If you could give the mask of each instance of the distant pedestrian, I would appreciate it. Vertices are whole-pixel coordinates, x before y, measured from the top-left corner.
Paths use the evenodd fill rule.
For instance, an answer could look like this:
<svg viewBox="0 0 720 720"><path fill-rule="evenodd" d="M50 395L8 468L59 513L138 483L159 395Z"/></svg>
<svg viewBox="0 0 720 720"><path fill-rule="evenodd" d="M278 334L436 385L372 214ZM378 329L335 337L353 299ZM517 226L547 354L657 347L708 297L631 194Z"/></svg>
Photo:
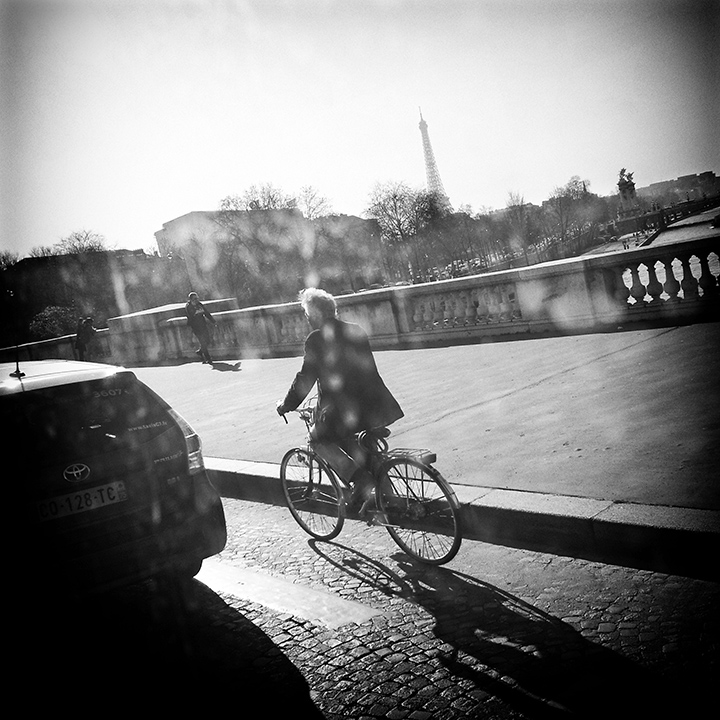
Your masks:
<svg viewBox="0 0 720 720"><path fill-rule="evenodd" d="M188 296L188 301L185 306L188 323L193 333L199 341L200 346L196 352L202 359L204 363L212 364L212 359L209 351L210 339L210 325L215 325L216 321L211 314L202 304L199 300L197 293L191 292Z"/></svg>
<svg viewBox="0 0 720 720"><path fill-rule="evenodd" d="M89 347L95 335L96 331L94 327L94 321L92 317L79 318L77 327L75 344L79 359L81 361L90 360Z"/></svg>

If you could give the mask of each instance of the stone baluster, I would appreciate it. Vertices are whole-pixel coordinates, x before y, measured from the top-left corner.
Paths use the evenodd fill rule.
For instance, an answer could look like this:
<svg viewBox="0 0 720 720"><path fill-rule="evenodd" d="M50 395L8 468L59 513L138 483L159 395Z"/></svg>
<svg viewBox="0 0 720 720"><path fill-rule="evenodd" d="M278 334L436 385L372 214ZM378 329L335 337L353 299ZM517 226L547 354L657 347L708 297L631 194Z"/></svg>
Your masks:
<svg viewBox="0 0 720 720"><path fill-rule="evenodd" d="M287 341L287 330L286 325L281 317L275 317L274 320L277 331L277 335L281 344Z"/></svg>
<svg viewBox="0 0 720 720"><path fill-rule="evenodd" d="M697 299L699 295L699 287L698 282L692 272L690 262L691 254L684 253L680 257L683 272L683 276L680 283L684 301L688 301Z"/></svg>
<svg viewBox="0 0 720 720"><path fill-rule="evenodd" d="M465 293L465 311L464 324L467 326L471 326L477 323L477 310L472 292Z"/></svg>
<svg viewBox="0 0 720 720"><path fill-rule="evenodd" d="M701 273L698 283L703 292L703 300L714 299L718 294L718 279L711 273L709 266L709 256L704 254L699 257Z"/></svg>
<svg viewBox="0 0 720 720"><path fill-rule="evenodd" d="M663 287L664 291L668 296L668 302L678 302L678 295L681 285L675 276L673 267L674 259L672 255L666 257L663 261L666 277Z"/></svg>
<svg viewBox="0 0 720 720"><path fill-rule="evenodd" d="M522 313L519 306L517 299L517 295L514 290L511 292L509 292L508 297L511 307L511 320L522 319Z"/></svg>
<svg viewBox="0 0 720 720"><path fill-rule="evenodd" d="M417 299L414 303L414 309L412 317L413 323L413 328L415 331L419 331L423 329L423 319L425 308L424 303L420 302Z"/></svg>
<svg viewBox="0 0 720 720"><path fill-rule="evenodd" d="M456 310L456 296L448 294L444 296L443 313L443 323L444 327L454 327L456 324L456 319L457 315Z"/></svg>
<svg viewBox="0 0 720 720"><path fill-rule="evenodd" d="M494 323L500 321L500 307L496 288L493 287L488 289L488 293L487 297L488 303L488 323Z"/></svg>
<svg viewBox="0 0 720 720"><path fill-rule="evenodd" d="M663 291L663 286L659 281L656 274L656 263L649 261L647 265L647 269L649 278L647 286L647 292L651 297L650 304L657 304L661 302L661 295Z"/></svg>
<svg viewBox="0 0 720 720"><path fill-rule="evenodd" d="M433 301L434 309L432 320L432 325L433 329L442 327L444 315L444 307L443 298L441 294L438 298Z"/></svg>
<svg viewBox="0 0 720 720"><path fill-rule="evenodd" d="M511 307L506 289L501 288L499 291L499 295L500 303L499 301L500 320L504 322L509 322L512 318Z"/></svg>
<svg viewBox="0 0 720 720"><path fill-rule="evenodd" d="M433 308L433 302L429 297L424 304L425 309L423 317L424 329L433 329L433 319L434 315Z"/></svg>
<svg viewBox="0 0 720 720"><path fill-rule="evenodd" d="M483 324L489 323L489 312L487 298L487 293L484 289L483 291L478 291L476 312L477 322Z"/></svg>
<svg viewBox="0 0 720 720"><path fill-rule="evenodd" d="M451 327L451 317L452 303L448 294L441 295L440 304L441 315L438 324L440 328Z"/></svg>
<svg viewBox="0 0 720 720"><path fill-rule="evenodd" d="M645 304L644 299L647 290L640 280L639 270L639 266L632 266L630 269L632 281L629 291L629 295L636 301L635 306L641 306Z"/></svg>
<svg viewBox="0 0 720 720"><path fill-rule="evenodd" d="M295 333L295 318L291 316L285 316L281 318L281 331L283 342L287 343L291 343L294 341Z"/></svg>
<svg viewBox="0 0 720 720"><path fill-rule="evenodd" d="M294 316L292 322L291 331L291 341L296 342L303 341L309 329L303 316Z"/></svg>
<svg viewBox="0 0 720 720"><path fill-rule="evenodd" d="M454 295L453 310L453 327L460 327L464 326L465 318L465 309L466 303L465 294L460 292Z"/></svg>

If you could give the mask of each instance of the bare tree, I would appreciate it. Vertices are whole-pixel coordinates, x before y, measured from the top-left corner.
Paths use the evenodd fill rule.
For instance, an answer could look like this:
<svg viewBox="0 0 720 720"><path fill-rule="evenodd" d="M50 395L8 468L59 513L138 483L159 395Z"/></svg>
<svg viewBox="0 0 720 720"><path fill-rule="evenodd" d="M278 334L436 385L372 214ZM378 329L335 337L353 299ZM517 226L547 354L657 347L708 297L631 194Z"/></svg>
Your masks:
<svg viewBox="0 0 720 720"><path fill-rule="evenodd" d="M369 206L366 211L367 215L377 220L380 226L383 238L389 245L404 243L415 231L415 221L414 193L405 182L392 182L383 184L377 183L371 193Z"/></svg>
<svg viewBox="0 0 720 720"><path fill-rule="evenodd" d="M0 270L4 270L18 262L19 258L18 254L7 251L2 251L0 254Z"/></svg>
<svg viewBox="0 0 720 720"><path fill-rule="evenodd" d="M239 211L262 210L297 209L297 199L281 190L270 183L264 183L259 185L252 185L240 195L228 196L220 202L220 211Z"/></svg>
<svg viewBox="0 0 720 720"><path fill-rule="evenodd" d="M308 220L314 220L318 218L332 214L332 209L331 204L327 198L320 195L318 190L311 186L302 186L298 199L298 206Z"/></svg>
<svg viewBox="0 0 720 720"><path fill-rule="evenodd" d="M548 199L547 206L549 210L549 225L547 230L551 236L562 244L566 243L571 236L575 226L578 206L578 202L587 188L588 182L582 180L577 176L573 176L565 186L555 188Z"/></svg>
<svg viewBox="0 0 720 720"><path fill-rule="evenodd" d="M49 257L54 256L60 254L56 246L34 246L28 253L28 257L34 258L45 257Z"/></svg>
<svg viewBox="0 0 720 720"><path fill-rule="evenodd" d="M511 233L510 236L510 242L513 250L521 249L525 258L526 264L528 264L527 248L529 243L529 218L528 207L525 202L523 197L520 193L510 191L507 203L507 215Z"/></svg>
<svg viewBox="0 0 720 720"><path fill-rule="evenodd" d="M391 182L389 183L377 183L371 192L370 203L365 214L377 221L380 227L383 251L383 262L388 276L407 277L407 260L404 256L407 252L409 242L417 230L416 217L415 194L405 182Z"/></svg>
<svg viewBox="0 0 720 720"><path fill-rule="evenodd" d="M29 257L49 257L59 255L65 255L95 252L101 252L107 250L107 243L106 238L102 235L93 231L82 229L73 232L69 235L63 238L58 242L51 246L37 246L32 248L28 254Z"/></svg>
<svg viewBox="0 0 720 720"><path fill-rule="evenodd" d="M99 252L107 250L107 242L105 237L98 233L83 229L74 232L62 239L54 246L58 248L60 254L76 254L92 252Z"/></svg>
<svg viewBox="0 0 720 720"><path fill-rule="evenodd" d="M601 224L608 219L608 206L606 201L589 192L589 180L581 180L579 176L573 176L565 186L556 188L545 205L547 209L545 216L546 234L549 240L558 242L566 247L565 253L575 254L585 245L592 242Z"/></svg>
<svg viewBox="0 0 720 720"><path fill-rule="evenodd" d="M403 182L377 184L371 195L371 203L366 212L368 216L376 219L380 225L389 276L410 277L415 280L431 278L437 274L436 265L455 263L457 248L456 237L453 228L452 216L443 197L434 192L423 190L413 190Z"/></svg>

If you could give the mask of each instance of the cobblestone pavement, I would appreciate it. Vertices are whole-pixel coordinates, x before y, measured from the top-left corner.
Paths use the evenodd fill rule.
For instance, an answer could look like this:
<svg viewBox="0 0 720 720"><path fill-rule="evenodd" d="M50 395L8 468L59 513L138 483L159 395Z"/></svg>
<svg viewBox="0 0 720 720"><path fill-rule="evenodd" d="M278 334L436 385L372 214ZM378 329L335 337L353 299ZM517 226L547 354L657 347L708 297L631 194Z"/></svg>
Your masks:
<svg viewBox="0 0 720 720"><path fill-rule="evenodd" d="M15 665L42 674L43 697L56 706L71 688L87 701L90 688L115 706L124 700L152 707L189 709L196 700L206 709L233 707L242 717L395 718L637 718L677 709L686 717L702 717L718 670L720 586L707 582L466 541L452 564L436 569L410 562L383 529L349 521L335 543L314 542L297 527L285 508L224 498L229 530L228 547L216 558L222 566L251 569L372 608L378 613L364 622L324 626L291 611L282 612L208 588L197 580L181 595L176 587L150 583L79 603L34 607L33 637ZM55 678L54 690L48 689L47 678Z"/></svg>

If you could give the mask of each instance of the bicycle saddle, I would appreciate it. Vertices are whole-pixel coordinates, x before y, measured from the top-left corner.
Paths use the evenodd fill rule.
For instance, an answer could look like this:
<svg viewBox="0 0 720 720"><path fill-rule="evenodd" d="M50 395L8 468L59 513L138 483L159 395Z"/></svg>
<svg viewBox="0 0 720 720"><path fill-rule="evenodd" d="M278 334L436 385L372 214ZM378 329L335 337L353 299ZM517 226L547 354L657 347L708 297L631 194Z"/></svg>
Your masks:
<svg viewBox="0 0 720 720"><path fill-rule="evenodd" d="M385 439L391 434L391 431L385 427L363 431L357 434L357 441L360 446L370 451L377 450L384 452L388 449L388 445Z"/></svg>

